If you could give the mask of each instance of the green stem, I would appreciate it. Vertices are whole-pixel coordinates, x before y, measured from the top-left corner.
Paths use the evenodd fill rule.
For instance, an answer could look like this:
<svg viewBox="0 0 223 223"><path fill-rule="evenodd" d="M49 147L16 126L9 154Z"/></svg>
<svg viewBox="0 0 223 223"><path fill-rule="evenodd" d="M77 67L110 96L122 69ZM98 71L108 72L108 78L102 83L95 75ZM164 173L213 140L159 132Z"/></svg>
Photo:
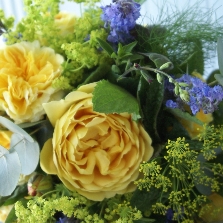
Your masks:
<svg viewBox="0 0 223 223"><path fill-rule="evenodd" d="M80 67L76 69L70 71L75 72L76 72L82 69L82 67L83 69L85 65L84 64Z"/></svg>
<svg viewBox="0 0 223 223"><path fill-rule="evenodd" d="M102 201L102 206L99 214L99 218L102 218L102 216L106 203L106 199Z"/></svg>
<svg viewBox="0 0 223 223"><path fill-rule="evenodd" d="M207 85L212 86L213 86L219 83L217 82L219 81L215 80Z"/></svg>
<svg viewBox="0 0 223 223"><path fill-rule="evenodd" d="M54 190L50 191L46 193L45 193L41 196L42 198L49 194L56 192L58 192L58 190Z"/></svg>
<svg viewBox="0 0 223 223"><path fill-rule="evenodd" d="M171 76L164 72L160 70L155 68L145 67L141 67L138 69L142 69L150 71L157 73L159 73L167 77L172 80L172 83L175 83L176 82Z"/></svg>

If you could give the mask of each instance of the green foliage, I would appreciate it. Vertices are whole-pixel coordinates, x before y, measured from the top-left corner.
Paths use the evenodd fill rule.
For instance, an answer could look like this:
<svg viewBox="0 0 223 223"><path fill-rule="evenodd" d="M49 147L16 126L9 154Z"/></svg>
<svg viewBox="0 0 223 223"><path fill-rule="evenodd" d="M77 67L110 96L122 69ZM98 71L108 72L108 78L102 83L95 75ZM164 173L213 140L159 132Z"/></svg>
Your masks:
<svg viewBox="0 0 223 223"><path fill-rule="evenodd" d="M165 70L169 70L169 69L173 68L173 65L171 61L165 56L160 54L154 53L141 53L144 55L149 57L151 61L152 60L156 66L156 68L160 68L158 69L164 70L162 69L161 69L165 64L169 64L167 65L169 66L165 67Z"/></svg>
<svg viewBox="0 0 223 223"><path fill-rule="evenodd" d="M220 74L216 73L218 74L214 74L214 76L216 80L219 84L223 86L223 40L222 38L218 38L217 47L218 58L218 62L219 66Z"/></svg>
<svg viewBox="0 0 223 223"><path fill-rule="evenodd" d="M139 107L137 101L132 95L122 88L116 85L112 84L107 81L103 80L98 83L93 92L93 99L92 97L94 111L100 112L108 114L115 113L121 113L126 112L130 114L135 114L138 118L139 116Z"/></svg>
<svg viewBox="0 0 223 223"><path fill-rule="evenodd" d="M14 23L14 18L12 17L6 18L5 15L4 11L1 9L0 10L0 35L5 32L6 32L13 27Z"/></svg>
<svg viewBox="0 0 223 223"><path fill-rule="evenodd" d="M223 38L218 38L217 45L218 60L218 63L221 74L222 77L223 75Z"/></svg>
<svg viewBox="0 0 223 223"><path fill-rule="evenodd" d="M149 84L142 76L139 83L137 96L139 101L140 106L142 115L142 121L146 130L153 139L154 143L158 142L162 142L159 134L159 130L157 129L160 124L161 123L158 123L163 121L159 119L159 114L161 111L163 100L164 88L164 84L160 84L159 82L155 80L151 83Z"/></svg>
<svg viewBox="0 0 223 223"><path fill-rule="evenodd" d="M207 11L199 10L199 14L196 8L200 9L198 0L192 7L186 7L181 11L177 8L171 7L168 3L161 6L159 6L159 17L151 19L152 26L143 26L137 25L132 33L138 41L137 50L144 53L153 52L166 56L170 61L174 62L174 69L171 73L177 74L186 72L190 73L195 70L202 74L204 70L204 62L214 57L217 38L223 34L221 26L222 22L220 21L213 21L212 16L215 11L214 7Z"/></svg>
<svg viewBox="0 0 223 223"><path fill-rule="evenodd" d="M198 123L196 124L201 125L203 124L202 121L201 121L194 116L191 115L187 112L183 112L182 110L178 109L176 109L166 108L167 111L171 113L177 117L184 119L191 122Z"/></svg>
<svg viewBox="0 0 223 223"><path fill-rule="evenodd" d="M140 167L140 172L142 172L145 177L135 182L138 188L141 192L136 191L135 198L133 194L132 200L140 210L145 210L145 206L141 204L141 201L136 201L136 197L142 195L141 200L145 197L152 197L152 213L164 215L169 207L175 212L173 219L174 219L180 222L184 219L189 219L193 220L194 216L198 214L199 207L203 205L208 201L205 195L209 195L210 191L215 192L221 191L223 179L222 177L223 165L221 164L221 160L216 160L217 155L223 147L223 127L221 126L217 127L204 125L204 131L199 136L199 141L196 147L196 141L187 141L183 138L179 138L175 141L168 140L168 144L166 146L166 150L161 153L163 155L160 155L151 161L142 163ZM210 162L210 160L214 160L216 162ZM196 151L193 149L197 148Z"/></svg>

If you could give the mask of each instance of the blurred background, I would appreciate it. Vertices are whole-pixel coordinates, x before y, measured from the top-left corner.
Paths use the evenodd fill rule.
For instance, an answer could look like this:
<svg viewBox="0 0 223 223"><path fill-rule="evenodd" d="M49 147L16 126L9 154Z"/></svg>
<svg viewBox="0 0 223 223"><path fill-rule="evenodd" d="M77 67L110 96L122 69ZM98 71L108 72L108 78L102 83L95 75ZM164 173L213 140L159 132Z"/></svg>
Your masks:
<svg viewBox="0 0 223 223"><path fill-rule="evenodd" d="M182 10L187 9L197 3L197 12L198 14L201 10L210 12L211 18L215 21L223 17L223 0L180 0L182 1L176 0L147 0L142 6L141 15L140 20L139 18L138 23L143 24L153 24L159 21L160 17L165 18L165 14L167 11L171 13L171 11ZM21 20L21 19L25 14L23 7L23 0L0 0L0 8L5 11L6 16L14 16L16 23ZM61 5L61 11L65 11L73 13L80 17L82 9L83 12L84 8L78 4L71 2L65 1L67 2ZM205 75L206 76L214 70L218 68L217 56L212 61L210 61L206 64ZM98 5L105 5L110 4L112 0L102 0ZM165 13L159 13L163 7L165 9ZM222 26L223 28L223 20L221 20Z"/></svg>

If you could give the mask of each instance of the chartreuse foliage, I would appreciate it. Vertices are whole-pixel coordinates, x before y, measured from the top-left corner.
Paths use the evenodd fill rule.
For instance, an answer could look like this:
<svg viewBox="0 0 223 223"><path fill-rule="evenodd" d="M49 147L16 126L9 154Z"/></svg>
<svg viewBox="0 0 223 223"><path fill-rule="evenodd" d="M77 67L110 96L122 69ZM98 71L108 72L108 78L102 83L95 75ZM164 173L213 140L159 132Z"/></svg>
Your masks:
<svg viewBox="0 0 223 223"><path fill-rule="evenodd" d="M131 197L131 193L124 196L116 196L110 199L104 200L101 204L98 202L91 201L82 196L75 192L71 192L64 187L64 185L58 184L55 190L46 194L41 197L36 197L32 199L25 202L20 201L16 203L15 207L16 215L17 219L22 223L32 223L34 222L39 223L46 222L50 223L50 222L54 223L55 221L54 215L60 211L68 217L72 217L86 223L106 223L107 221L117 223L125 223L127 222L132 223L142 218L142 214L137 208L133 208L130 204L129 200Z"/></svg>
<svg viewBox="0 0 223 223"><path fill-rule="evenodd" d="M184 138L179 138L175 141L168 140L165 150L160 155L149 162L143 162L140 167L140 172L142 172L145 177L135 182L139 190L143 192L136 191L138 201L136 203L136 207L141 207L141 194L148 199L152 197L151 202L147 210L149 210L151 206L153 214L158 214L165 215L168 209L172 210L174 214L172 219L178 222L187 222L188 219L193 220L195 215L202 215L203 213L199 213L199 207L208 202L206 195L206 191L216 192L221 193L223 164L215 160L217 156L217 147L223 148L223 126L216 127L204 125L204 131L198 136L198 140L204 143L195 150L196 147ZM133 195L132 203L135 204L136 199ZM144 212L146 209L144 205ZM214 160L216 162L210 162ZM197 192L199 190L201 194ZM203 189L204 194L202 194Z"/></svg>

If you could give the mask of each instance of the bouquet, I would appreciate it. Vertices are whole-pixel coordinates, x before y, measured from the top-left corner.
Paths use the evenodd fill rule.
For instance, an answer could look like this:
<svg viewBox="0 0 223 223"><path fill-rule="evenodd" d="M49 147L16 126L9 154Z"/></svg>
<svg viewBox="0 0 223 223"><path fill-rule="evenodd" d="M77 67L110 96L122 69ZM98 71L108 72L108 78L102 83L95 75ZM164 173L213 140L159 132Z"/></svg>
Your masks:
<svg viewBox="0 0 223 223"><path fill-rule="evenodd" d="M84 5L86 9L80 17L60 11L61 0L24 0L26 15L17 25L13 25L13 18L6 18L2 10L0 14L0 28L4 45L0 50L0 204L0 219L7 223L51 223L175 223L205 223L223 220L223 150L223 28L219 21L211 21L211 12L197 11L197 4L183 11L175 10L168 14L164 7L160 7L161 18L156 22L149 24L138 24L142 2L131 0L116 0L107 5L99 5L97 1L79 0L74 1ZM214 55L217 46L219 69L212 72L206 79L203 75L205 66Z"/></svg>

